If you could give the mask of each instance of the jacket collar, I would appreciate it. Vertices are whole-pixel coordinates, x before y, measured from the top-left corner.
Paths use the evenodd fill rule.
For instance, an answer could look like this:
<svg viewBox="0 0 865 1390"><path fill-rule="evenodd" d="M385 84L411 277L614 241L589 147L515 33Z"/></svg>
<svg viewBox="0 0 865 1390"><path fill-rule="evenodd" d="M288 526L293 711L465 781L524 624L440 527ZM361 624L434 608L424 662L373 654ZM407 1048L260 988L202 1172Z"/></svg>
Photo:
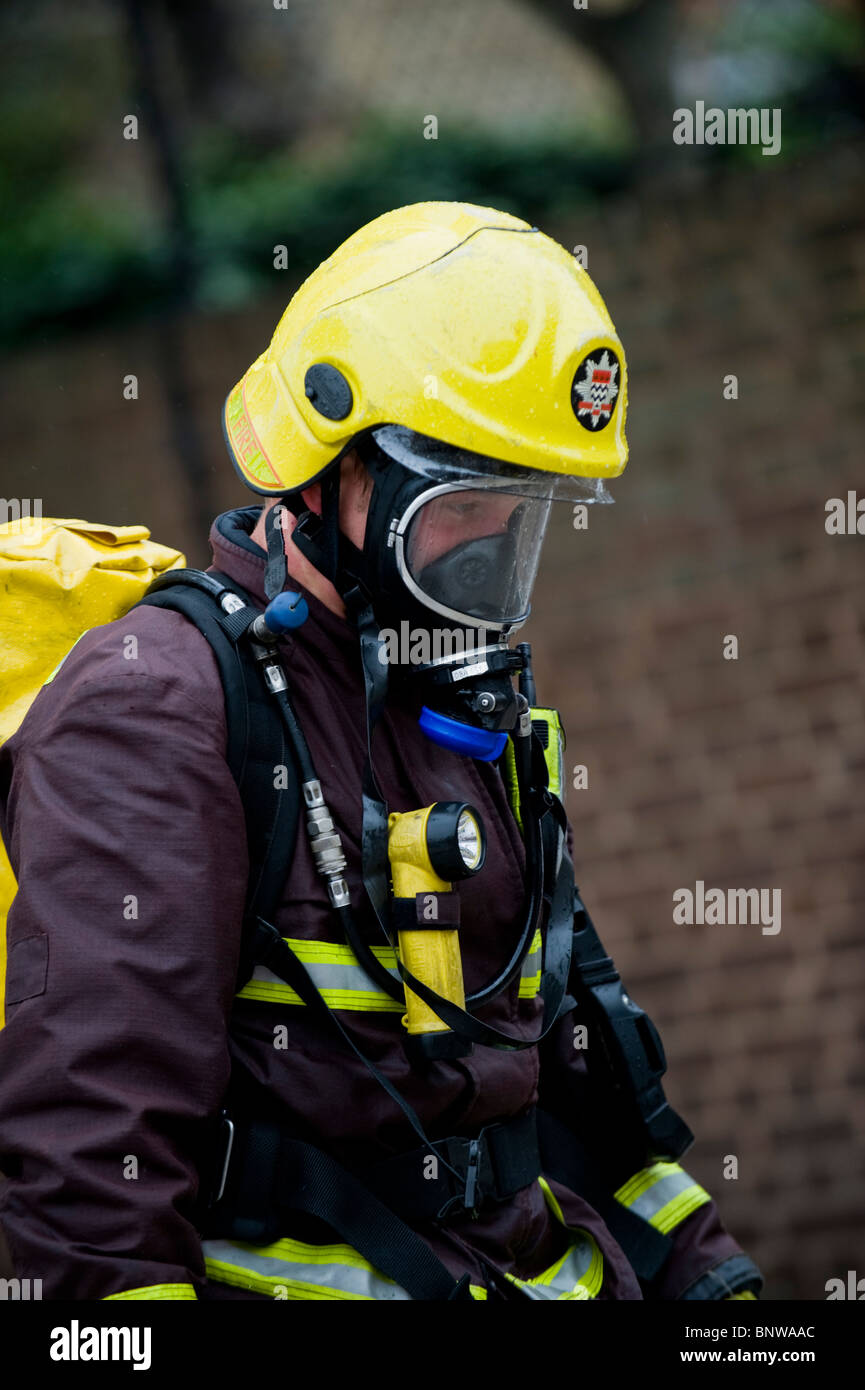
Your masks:
<svg viewBox="0 0 865 1390"><path fill-rule="evenodd" d="M250 538L261 513L261 503L221 513L212 523L209 539L213 560L208 570L219 570L240 584L263 609L268 605L264 585L267 557L265 550ZM308 603L310 620L315 625L317 641L322 636L328 645L348 651L358 651L358 633L348 620L334 613L289 573L286 587L301 593Z"/></svg>

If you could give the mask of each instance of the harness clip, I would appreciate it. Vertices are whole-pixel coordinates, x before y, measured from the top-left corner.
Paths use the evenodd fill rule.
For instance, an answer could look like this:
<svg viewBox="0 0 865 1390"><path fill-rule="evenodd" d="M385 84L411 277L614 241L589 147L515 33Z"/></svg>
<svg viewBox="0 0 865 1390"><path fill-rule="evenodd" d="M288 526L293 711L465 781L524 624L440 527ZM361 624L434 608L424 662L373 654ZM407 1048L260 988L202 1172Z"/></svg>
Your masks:
<svg viewBox="0 0 865 1390"><path fill-rule="evenodd" d="M464 1208L471 1212L473 1216L477 1215L476 1204L480 1158L480 1139L472 1139L469 1144L467 1169L466 1174L466 1183L463 1201Z"/></svg>
<svg viewBox="0 0 865 1390"><path fill-rule="evenodd" d="M208 1202L208 1209L218 1204L224 1194L235 1135L235 1127L233 1121L229 1118L228 1111L224 1108L220 1111L219 1120L221 1130L220 1143L224 1154L219 1172L219 1178L215 1193L211 1192Z"/></svg>

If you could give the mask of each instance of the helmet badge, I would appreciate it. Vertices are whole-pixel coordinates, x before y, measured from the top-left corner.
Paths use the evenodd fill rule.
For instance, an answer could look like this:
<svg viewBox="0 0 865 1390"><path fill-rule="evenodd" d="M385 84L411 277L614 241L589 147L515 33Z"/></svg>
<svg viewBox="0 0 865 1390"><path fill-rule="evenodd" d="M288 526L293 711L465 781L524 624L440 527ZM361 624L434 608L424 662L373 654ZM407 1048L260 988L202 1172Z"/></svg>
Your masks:
<svg viewBox="0 0 865 1390"><path fill-rule="evenodd" d="M594 431L602 429L610 422L619 389L618 382L619 364L615 354L609 348L602 351L597 350L583 359L576 371L571 390L571 404L577 419L586 429Z"/></svg>

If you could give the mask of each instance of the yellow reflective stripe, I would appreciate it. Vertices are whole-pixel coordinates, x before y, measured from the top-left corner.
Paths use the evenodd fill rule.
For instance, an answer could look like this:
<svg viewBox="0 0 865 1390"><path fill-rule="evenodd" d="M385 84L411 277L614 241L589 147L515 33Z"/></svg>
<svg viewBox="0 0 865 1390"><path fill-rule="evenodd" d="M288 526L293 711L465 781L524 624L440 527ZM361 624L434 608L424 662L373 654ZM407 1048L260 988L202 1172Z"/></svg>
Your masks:
<svg viewBox="0 0 865 1390"><path fill-rule="evenodd" d="M271 1277L259 1276L244 1268L213 1260L207 1258L205 1265L207 1276L216 1282L262 1294L277 1299L276 1289L287 1301L343 1300L352 1301L370 1301L367 1295L335 1290L289 1278L283 1275Z"/></svg>
<svg viewBox="0 0 865 1390"><path fill-rule="evenodd" d="M358 961L352 949L348 945L304 939L284 938L298 958L305 963L315 963L358 967ZM372 954L387 968L396 968L397 952L392 946L370 946Z"/></svg>
<svg viewBox="0 0 865 1390"><path fill-rule="evenodd" d="M570 1234L576 1237L571 1246L554 1265L534 1278L523 1280L509 1273L504 1274L507 1279L536 1299L551 1299L557 1301L590 1300L595 1298L601 1287L603 1275L603 1260L599 1247L590 1232L574 1227L568 1227Z"/></svg>
<svg viewBox="0 0 865 1390"><path fill-rule="evenodd" d="M282 1238L265 1247L224 1240L206 1240L202 1242L207 1275L212 1280L272 1297L290 1300L411 1301L406 1291L372 1265L348 1244L312 1245L289 1238ZM474 1300L488 1300L486 1287L469 1284L470 1292Z"/></svg>
<svg viewBox="0 0 865 1390"><path fill-rule="evenodd" d="M378 1012L405 1013L405 1000L394 1000L384 990L378 989L363 969L349 946L303 939L283 938L304 966L327 1005L334 1009ZM304 1002L293 988L265 967L257 964L251 978L236 997L272 1003L304 1006ZM386 946L372 946L372 953L398 980L396 949Z"/></svg>
<svg viewBox="0 0 865 1390"><path fill-rule="evenodd" d="M229 395L225 407L226 434L230 442L230 451L243 470L246 478L250 476L269 487L278 480L273 468L261 448L260 443L252 427L246 409L243 392L245 377Z"/></svg>
<svg viewBox="0 0 865 1390"><path fill-rule="evenodd" d="M530 710L532 721L542 721L548 725L547 746L543 748L550 790L562 801L563 796L564 732L559 713L555 708L537 707ZM523 828L521 815L513 745L510 737L498 764L512 812L521 832Z"/></svg>
<svg viewBox="0 0 865 1390"><path fill-rule="evenodd" d="M557 1301L586 1300L595 1298L600 1291L603 1281L603 1257L599 1247L590 1232L578 1227L571 1227L565 1221L560 1205L552 1192L546 1179L540 1176L538 1180L547 1204L559 1222L573 1238L570 1246L553 1265L533 1278L525 1281L507 1273L507 1279L537 1299L553 1298Z"/></svg>
<svg viewBox="0 0 865 1390"><path fill-rule="evenodd" d="M320 993L328 1006L334 1009L379 1012L405 1013L406 1005L392 999L384 993L376 994L371 991L353 990L321 989ZM250 981L236 997L264 1002L304 1006L304 1002L291 987L278 980L271 981L260 979Z"/></svg>
<svg viewBox="0 0 865 1390"><path fill-rule="evenodd" d="M170 1300L174 1301L187 1300L197 1301L197 1296L193 1284L183 1283L164 1283L151 1286L144 1286L106 1296L102 1301L121 1300Z"/></svg>
<svg viewBox="0 0 865 1390"><path fill-rule="evenodd" d="M509 804L520 831L523 830L520 808L520 802L513 745L509 737L499 765Z"/></svg>
<svg viewBox="0 0 865 1390"><path fill-rule="evenodd" d="M43 686L51 683L74 648L87 634L88 629L77 637L49 675L44 679Z"/></svg>
<svg viewBox="0 0 865 1390"><path fill-rule="evenodd" d="M742 1292L726 1295L722 1301L743 1300L756 1300L756 1296L750 1289Z"/></svg>
<svg viewBox="0 0 865 1390"><path fill-rule="evenodd" d="M710 1195L696 1183L673 1199L650 1218L650 1223L663 1234L668 1233L686 1219L692 1212L711 1200Z"/></svg>
<svg viewBox="0 0 865 1390"><path fill-rule="evenodd" d="M538 1180L547 1204L561 1225L569 1231L575 1231L589 1240L593 1248L593 1253L591 1262L579 1281L579 1287L586 1289L585 1293L575 1290L569 1295L564 1296L576 1299L597 1297L603 1282L603 1256L592 1236L580 1228L571 1228L566 1222L560 1205L545 1178L541 1175Z"/></svg>
<svg viewBox="0 0 865 1390"><path fill-rule="evenodd" d="M547 745L543 750L548 772L549 789L561 800L562 796L564 740L564 733L558 710L551 708L540 707L531 709L532 721L546 723L548 731Z"/></svg>
<svg viewBox="0 0 865 1390"><path fill-rule="evenodd" d="M552 1192L548 1182L543 1176L539 1176L538 1181L541 1188L547 1205L553 1212L560 1224L566 1225L565 1220L560 1205Z"/></svg>
<svg viewBox="0 0 865 1390"><path fill-rule="evenodd" d="M356 1250L346 1244L310 1245L287 1237L263 1247L220 1239L202 1241L206 1273L214 1280L274 1297L292 1300L409 1300L407 1292L363 1258Z"/></svg>
<svg viewBox="0 0 865 1390"><path fill-rule="evenodd" d="M671 1162L659 1161L636 1173L614 1193L615 1198L626 1206L630 1206L644 1193L663 1177L683 1171L678 1164Z"/></svg>
<svg viewBox="0 0 865 1390"><path fill-rule="evenodd" d="M675 1162L657 1161L634 1175L613 1194L620 1203L664 1234L675 1228L695 1210L711 1200L710 1194L698 1184Z"/></svg>
<svg viewBox="0 0 865 1390"><path fill-rule="evenodd" d="M533 997L537 994L540 987L541 977L542 950L542 938L540 929L537 929L531 944L529 952L523 961L519 992L519 998Z"/></svg>

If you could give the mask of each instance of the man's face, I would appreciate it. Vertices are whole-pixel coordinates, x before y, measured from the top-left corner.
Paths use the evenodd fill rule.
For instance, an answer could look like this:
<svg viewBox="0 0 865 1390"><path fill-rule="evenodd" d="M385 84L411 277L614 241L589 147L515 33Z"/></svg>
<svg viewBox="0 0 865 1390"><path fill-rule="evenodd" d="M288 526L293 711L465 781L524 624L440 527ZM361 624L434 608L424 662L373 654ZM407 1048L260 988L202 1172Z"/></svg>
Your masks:
<svg viewBox="0 0 865 1390"><path fill-rule="evenodd" d="M422 507L410 527L411 567L416 574L426 566L468 541L507 533L509 520L521 501L520 497L512 494L491 492L485 489L466 489L436 497Z"/></svg>

